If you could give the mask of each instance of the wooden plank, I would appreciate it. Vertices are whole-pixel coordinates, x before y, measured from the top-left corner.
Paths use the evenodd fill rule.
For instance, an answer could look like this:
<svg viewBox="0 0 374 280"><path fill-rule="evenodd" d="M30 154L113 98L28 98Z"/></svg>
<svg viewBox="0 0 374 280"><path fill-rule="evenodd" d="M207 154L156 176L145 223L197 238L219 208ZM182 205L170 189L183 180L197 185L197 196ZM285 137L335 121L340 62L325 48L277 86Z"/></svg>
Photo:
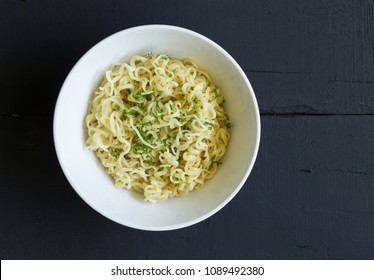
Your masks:
<svg viewBox="0 0 374 280"><path fill-rule="evenodd" d="M262 115L263 114L331 114L366 114L370 115L374 114L374 82L346 81L334 80L330 78L307 73L278 73L262 71L247 71L246 73L254 89Z"/></svg>
<svg viewBox="0 0 374 280"><path fill-rule="evenodd" d="M3 67L0 67L0 86L8 102L0 102L0 115L51 115L60 88L72 65L94 44L114 32L137 25L151 23L161 23L172 24L192 29L205 35L217 42L231 54L247 72L259 98L262 112L274 114L293 113L342 114L373 114L374 60L374 5L373 1L241 1L208 1L192 0L187 3L168 0L161 1L156 5L150 1L112 1L110 5L103 1L83 1L70 5L63 1L57 1L52 6L48 0L34 1L6 1L1 3L0 32L2 40L0 47ZM141 11L142 16L128 11Z"/></svg>
<svg viewBox="0 0 374 280"><path fill-rule="evenodd" d="M374 120L373 116L325 116L279 117L267 116L262 118L263 126L263 134L259 157L253 173L247 183L249 188L237 199L243 199L244 210L237 220L232 223L247 219L250 229L246 236L254 237L249 246L256 252L254 258L283 258L298 259L302 258L337 259L374 258L374 248L370 240L374 232L374 208L372 203L374 199L374 151L372 146L374 135L371 130ZM256 242L262 244L257 247Z"/></svg>
<svg viewBox="0 0 374 280"><path fill-rule="evenodd" d="M374 135L372 131L374 116L262 116L262 136L259 156L252 173L239 194L219 213L197 225L176 231L154 233L135 230L121 226L101 216L84 203L72 189L62 173L56 158L52 138L52 117L14 117L0 118L0 148L0 215L1 225L0 236L0 255L2 259L13 258L62 259L66 258L81 259L105 259L109 258L132 259L332 259L374 259L374 245L372 241L374 234Z"/></svg>
<svg viewBox="0 0 374 280"><path fill-rule="evenodd" d="M123 1L82 1L72 4L61 1L25 1L3 1L0 5L1 45L0 85L3 99L0 103L0 147L0 258L53 258L191 259L374 259L374 212L373 128L374 46L374 1L208 1L192 0L187 3L172 1ZM253 172L238 196L220 212L202 223L182 230L160 233L143 232L117 225L98 214L84 203L68 184L57 162L52 139L52 115L58 92L68 72L81 55L98 41L119 30L146 23L165 23L186 27L204 34L224 47L242 66L254 87L261 108L263 129L260 153ZM18 118L14 115L36 115Z"/></svg>

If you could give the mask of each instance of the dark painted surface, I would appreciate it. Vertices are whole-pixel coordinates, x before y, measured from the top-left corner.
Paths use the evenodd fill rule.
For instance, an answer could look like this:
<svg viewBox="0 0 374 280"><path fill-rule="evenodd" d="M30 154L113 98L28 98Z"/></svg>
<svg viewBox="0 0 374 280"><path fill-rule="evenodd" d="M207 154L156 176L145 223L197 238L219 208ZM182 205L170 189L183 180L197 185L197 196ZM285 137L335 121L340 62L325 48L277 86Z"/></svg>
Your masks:
<svg viewBox="0 0 374 280"><path fill-rule="evenodd" d="M105 259L109 258L128 259L374 259L374 1L157 1L98 1L27 1L1 0L0 5L0 95L0 258L5 259ZM240 193L217 214L203 222L184 229L166 232L145 232L124 227L102 217L84 203L72 189L60 169L53 146L52 127L54 105L60 88L69 70L91 46L112 33L129 27L150 23L163 23L186 27L209 37L226 49L243 67L255 90L262 114L262 141L258 158L252 173Z"/></svg>

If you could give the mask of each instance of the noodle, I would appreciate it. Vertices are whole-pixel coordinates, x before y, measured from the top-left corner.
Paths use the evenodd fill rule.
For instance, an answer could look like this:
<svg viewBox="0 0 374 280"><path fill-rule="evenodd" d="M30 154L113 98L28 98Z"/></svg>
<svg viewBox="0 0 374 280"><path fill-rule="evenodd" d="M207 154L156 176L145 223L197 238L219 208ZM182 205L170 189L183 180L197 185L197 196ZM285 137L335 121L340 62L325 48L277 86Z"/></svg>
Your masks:
<svg viewBox="0 0 374 280"><path fill-rule="evenodd" d="M212 178L215 174L226 149L229 139L228 129L230 125L228 116L221 105L224 101L222 92L214 84L208 75L192 59L176 60L162 54L158 55L148 54L144 56L136 55L131 58L129 63L116 63L111 65L89 103L88 113L85 119L88 135L87 143L89 149L95 151L107 173L113 177L115 186L143 193L146 201L154 202L172 197L184 195L203 186L205 180Z"/></svg>

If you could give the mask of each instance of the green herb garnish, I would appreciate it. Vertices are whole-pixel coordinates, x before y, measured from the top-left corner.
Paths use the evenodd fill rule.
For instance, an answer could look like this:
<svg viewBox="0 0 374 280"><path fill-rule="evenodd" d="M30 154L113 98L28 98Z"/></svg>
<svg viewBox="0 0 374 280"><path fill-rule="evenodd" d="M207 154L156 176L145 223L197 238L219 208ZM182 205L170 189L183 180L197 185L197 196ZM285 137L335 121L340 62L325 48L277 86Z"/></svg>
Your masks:
<svg viewBox="0 0 374 280"><path fill-rule="evenodd" d="M156 103L156 111L159 113L163 112L162 111L159 105L158 100Z"/></svg>
<svg viewBox="0 0 374 280"><path fill-rule="evenodd" d="M165 148L169 148L170 146L167 142L166 144L166 140L163 140L163 146L164 144Z"/></svg>
<svg viewBox="0 0 374 280"><path fill-rule="evenodd" d="M125 118L126 118L127 115L130 115L135 118L136 117L140 114L139 113L135 111L129 111L131 110L127 111L125 109L122 113L122 117Z"/></svg>
<svg viewBox="0 0 374 280"><path fill-rule="evenodd" d="M140 114L139 113L135 111L130 111L130 113L129 114L135 118L136 117Z"/></svg>
<svg viewBox="0 0 374 280"><path fill-rule="evenodd" d="M126 116L129 112L125 110L122 112L122 118L126 118Z"/></svg>
<svg viewBox="0 0 374 280"><path fill-rule="evenodd" d="M151 121L145 123L144 124L143 122L142 127L149 126L153 125L153 122Z"/></svg>
<svg viewBox="0 0 374 280"><path fill-rule="evenodd" d="M132 151L136 154L148 154L150 149L150 148L144 144L141 143L137 143L134 147Z"/></svg>
<svg viewBox="0 0 374 280"><path fill-rule="evenodd" d="M137 106L140 108L144 106L144 98L138 95L134 97L135 103L137 103ZM138 93L137 91L136 95Z"/></svg>
<svg viewBox="0 0 374 280"><path fill-rule="evenodd" d="M205 123L203 124L207 126L209 130L212 130L214 127L215 126L214 123L207 122L203 122Z"/></svg>
<svg viewBox="0 0 374 280"><path fill-rule="evenodd" d="M211 101L215 100L218 96L218 94L217 89L214 89L214 95L211 100Z"/></svg>
<svg viewBox="0 0 374 280"><path fill-rule="evenodd" d="M112 155L116 158L118 158L120 154L120 150L117 148L113 148L113 152Z"/></svg>

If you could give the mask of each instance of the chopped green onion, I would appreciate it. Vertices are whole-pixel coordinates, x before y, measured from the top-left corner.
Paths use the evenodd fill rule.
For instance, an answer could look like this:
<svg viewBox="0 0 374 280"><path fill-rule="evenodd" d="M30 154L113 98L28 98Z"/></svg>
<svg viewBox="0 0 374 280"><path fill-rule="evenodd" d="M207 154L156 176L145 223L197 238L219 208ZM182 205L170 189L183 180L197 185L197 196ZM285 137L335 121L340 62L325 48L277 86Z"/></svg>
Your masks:
<svg viewBox="0 0 374 280"><path fill-rule="evenodd" d="M117 148L113 148L113 152L112 155L116 158L118 158L120 154L120 150Z"/></svg>
<svg viewBox="0 0 374 280"><path fill-rule="evenodd" d="M134 111L126 111L125 109L122 113L122 117L124 118L128 115L132 115L130 116L136 117L138 116L138 112Z"/></svg>
<svg viewBox="0 0 374 280"><path fill-rule="evenodd" d="M163 146L164 144L165 148L169 148L171 146L165 142L167 141L165 140L163 140Z"/></svg>
<svg viewBox="0 0 374 280"><path fill-rule="evenodd" d="M211 100L211 101L215 100L218 96L218 94L217 89L214 89L214 95Z"/></svg>
<svg viewBox="0 0 374 280"><path fill-rule="evenodd" d="M148 154L150 148L144 144L140 143L137 143L134 147L132 151L136 154Z"/></svg>
<svg viewBox="0 0 374 280"><path fill-rule="evenodd" d="M213 129L215 125L213 124L215 123L205 122L204 121L204 125L208 126L208 129L211 130Z"/></svg>
<svg viewBox="0 0 374 280"><path fill-rule="evenodd" d="M158 113L161 113L162 111L159 105L158 100L156 103L156 109Z"/></svg>
<svg viewBox="0 0 374 280"><path fill-rule="evenodd" d="M144 124L143 122L142 127L146 126L150 126L153 125L153 122L151 121L145 123Z"/></svg>

